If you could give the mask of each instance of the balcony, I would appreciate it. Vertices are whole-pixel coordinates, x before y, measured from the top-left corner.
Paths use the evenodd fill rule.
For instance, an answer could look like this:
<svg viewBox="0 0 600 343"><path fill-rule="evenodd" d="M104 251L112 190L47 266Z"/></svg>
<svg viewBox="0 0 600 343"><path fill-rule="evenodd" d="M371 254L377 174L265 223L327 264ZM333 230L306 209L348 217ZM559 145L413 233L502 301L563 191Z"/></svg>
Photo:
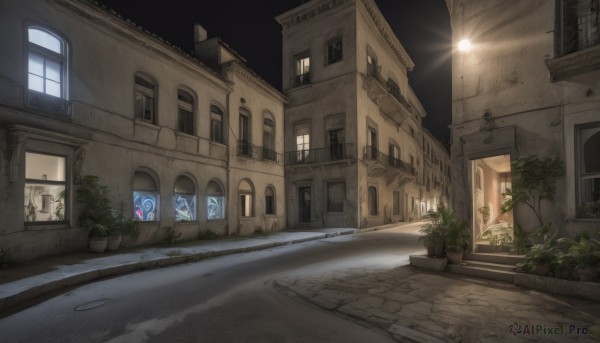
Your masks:
<svg viewBox="0 0 600 343"><path fill-rule="evenodd" d="M345 144L339 144L324 148L320 148L305 150L285 152L285 166L311 165L313 164L332 163L352 160L354 159L353 148L353 143L347 143Z"/></svg>
<svg viewBox="0 0 600 343"><path fill-rule="evenodd" d="M368 97L377 104L384 115L390 119L397 125L401 125L404 120L411 115L412 107L404 97L400 93L398 86L391 80L385 81L379 72L379 70L375 70L371 67L363 84L363 89L366 89Z"/></svg>
<svg viewBox="0 0 600 343"><path fill-rule="evenodd" d="M237 155L245 158L258 160L269 161L279 163L281 159L281 154L267 148L259 146L254 145L244 141L237 141Z"/></svg>
<svg viewBox="0 0 600 343"><path fill-rule="evenodd" d="M396 180L398 181L398 188L410 182L415 180L417 176L414 167L398 159L378 151L376 147L370 146L366 146L364 150L364 157L363 159L367 166L367 171L369 176L378 177L385 177L388 185L389 185Z"/></svg>
<svg viewBox="0 0 600 343"><path fill-rule="evenodd" d="M308 71L307 73L296 75L294 81L294 86L298 87L299 86L305 85L310 83L310 74Z"/></svg>

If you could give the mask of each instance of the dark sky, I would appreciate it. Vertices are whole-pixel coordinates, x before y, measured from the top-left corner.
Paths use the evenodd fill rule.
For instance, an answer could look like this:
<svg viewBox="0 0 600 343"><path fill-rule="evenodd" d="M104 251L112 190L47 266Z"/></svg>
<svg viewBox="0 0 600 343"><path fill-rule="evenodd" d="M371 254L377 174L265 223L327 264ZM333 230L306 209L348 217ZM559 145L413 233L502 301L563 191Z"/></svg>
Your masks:
<svg viewBox="0 0 600 343"><path fill-rule="evenodd" d="M247 65L275 87L281 90L281 28L273 17L308 1L304 0L228 0L210 1L188 0L151 1L145 0L101 0L110 8L148 30L162 37L187 52L191 52L193 44L193 24L199 22L208 32L209 38L218 36L248 61ZM415 64L415 68L409 74L409 82L426 110L427 114L423 123L440 141L448 140L450 132L447 127L451 120L451 61L450 57L451 33L448 14L444 0L375 0L380 9Z"/></svg>

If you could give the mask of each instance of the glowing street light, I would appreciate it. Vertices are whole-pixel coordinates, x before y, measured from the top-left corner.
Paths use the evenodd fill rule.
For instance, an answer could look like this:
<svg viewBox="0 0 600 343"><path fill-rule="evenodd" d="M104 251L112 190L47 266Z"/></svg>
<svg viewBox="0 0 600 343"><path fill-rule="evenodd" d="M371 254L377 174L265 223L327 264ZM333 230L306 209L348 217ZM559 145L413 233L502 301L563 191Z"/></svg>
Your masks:
<svg viewBox="0 0 600 343"><path fill-rule="evenodd" d="M458 49L461 51L466 52L470 50L472 46L471 42L467 39L462 39L458 44Z"/></svg>

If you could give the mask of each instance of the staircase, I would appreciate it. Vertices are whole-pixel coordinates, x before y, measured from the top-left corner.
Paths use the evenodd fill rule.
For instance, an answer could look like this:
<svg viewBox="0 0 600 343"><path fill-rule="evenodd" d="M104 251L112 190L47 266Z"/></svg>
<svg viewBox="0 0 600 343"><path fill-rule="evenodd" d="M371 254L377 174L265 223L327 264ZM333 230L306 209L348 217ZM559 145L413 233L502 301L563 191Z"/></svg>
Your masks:
<svg viewBox="0 0 600 343"><path fill-rule="evenodd" d="M497 252L499 253L465 253L463 261L460 265L448 264L447 271L457 274L494 280L510 283L514 283L514 277L517 263L523 262L525 256L519 255L511 255L507 253Z"/></svg>

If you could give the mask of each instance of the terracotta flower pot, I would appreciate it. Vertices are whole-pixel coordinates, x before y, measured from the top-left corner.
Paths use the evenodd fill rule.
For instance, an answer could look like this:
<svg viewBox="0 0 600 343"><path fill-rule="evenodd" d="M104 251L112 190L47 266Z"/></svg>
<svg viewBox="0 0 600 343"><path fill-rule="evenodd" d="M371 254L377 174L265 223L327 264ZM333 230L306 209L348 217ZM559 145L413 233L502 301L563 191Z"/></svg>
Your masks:
<svg viewBox="0 0 600 343"><path fill-rule="evenodd" d="M463 251L454 252L450 251L447 251L446 254L449 263L454 264L460 264L462 263L463 255Z"/></svg>

